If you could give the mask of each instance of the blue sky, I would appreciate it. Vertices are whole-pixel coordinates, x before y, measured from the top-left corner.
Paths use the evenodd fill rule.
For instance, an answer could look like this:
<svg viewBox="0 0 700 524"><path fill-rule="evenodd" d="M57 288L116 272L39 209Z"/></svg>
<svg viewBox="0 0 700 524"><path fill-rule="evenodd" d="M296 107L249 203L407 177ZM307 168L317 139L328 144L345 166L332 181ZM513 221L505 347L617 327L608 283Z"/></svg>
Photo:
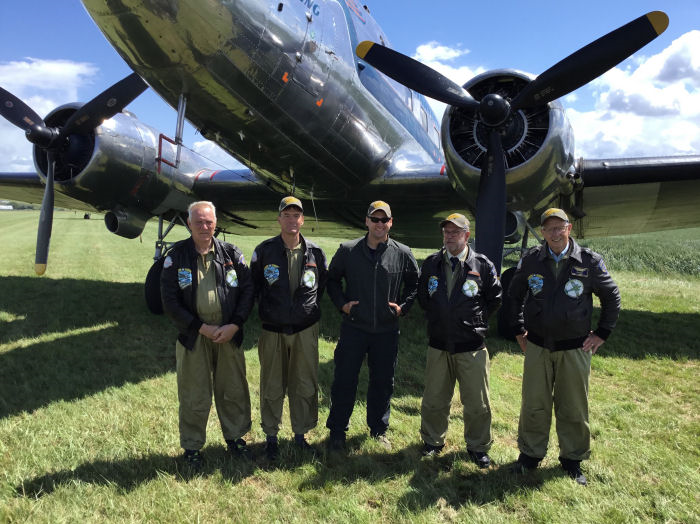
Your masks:
<svg viewBox="0 0 700 524"><path fill-rule="evenodd" d="M700 151L700 4L695 0L636 1L592 0L577 2L546 0L487 2L447 0L389 2L366 0L372 14L385 31L393 47L436 68L460 84L486 69L513 68L538 74L587 43L649 11L663 8L671 20L665 33L614 70L562 100L575 131L576 155L590 158L693 153ZM109 45L78 0L3 0L3 12L0 22L0 85L18 96L43 115L62 103L88 100L131 72L127 66ZM22 133L3 121L0 125L0 171L32 171L31 150ZM172 136L175 128L176 113L150 90L128 106L140 119ZM184 142L232 167L235 163L210 147L188 125ZM444 106L434 104L439 118Z"/></svg>

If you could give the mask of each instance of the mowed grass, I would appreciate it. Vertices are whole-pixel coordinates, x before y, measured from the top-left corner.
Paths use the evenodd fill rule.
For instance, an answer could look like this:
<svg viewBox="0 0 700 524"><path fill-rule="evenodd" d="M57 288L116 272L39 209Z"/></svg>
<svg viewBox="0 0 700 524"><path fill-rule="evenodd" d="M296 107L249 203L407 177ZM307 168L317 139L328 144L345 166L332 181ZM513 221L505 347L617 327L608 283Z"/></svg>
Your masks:
<svg viewBox="0 0 700 524"><path fill-rule="evenodd" d="M251 464L227 457L214 409L210 418L203 473L192 477L179 462L174 346L176 332L166 318L148 314L143 301L143 280L152 260L156 226L150 222L141 242L107 234L100 216L84 221L81 213L57 212L47 275L39 278L32 274L38 212L0 212L0 480L0 522L97 522L101 521L212 522L569 522L700 521L700 388L698 384L700 347L700 229L584 242L606 254L608 265L622 291L623 309L617 330L594 358L591 386L592 459L583 465L590 482L586 489L576 485L558 468L556 435L552 434L549 454L537 472L520 478L507 471L517 456L516 439L523 357L513 343L498 338L492 325L490 341L494 444L491 454L498 466L481 472L466 457L459 399L454 397L446 450L438 460L420 460L419 426L426 338L423 314L417 306L403 322L390 434L394 449L389 453L368 437L365 419L366 370L363 375L349 435L351 451L346 459L324 454L334 346L338 338L339 317L326 297L321 329L320 366L321 407L318 427L308 436L319 451L315 457L298 456L289 444L291 429L285 412L281 460L273 465L264 461L258 404L257 314L253 314L245 327L245 347L253 409L253 428L247 438L257 457ZM248 259L260 238L226 237L242 247ZM340 240L318 238L330 259ZM423 259L429 251L416 250L416 257Z"/></svg>

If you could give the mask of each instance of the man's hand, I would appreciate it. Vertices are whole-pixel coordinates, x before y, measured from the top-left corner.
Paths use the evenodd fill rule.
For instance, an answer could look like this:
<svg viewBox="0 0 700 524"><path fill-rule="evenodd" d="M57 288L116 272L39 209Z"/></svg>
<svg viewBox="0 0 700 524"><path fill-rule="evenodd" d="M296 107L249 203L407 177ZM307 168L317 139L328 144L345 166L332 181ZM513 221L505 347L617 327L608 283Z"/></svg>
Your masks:
<svg viewBox="0 0 700 524"><path fill-rule="evenodd" d="M400 306L397 304L392 302L388 302L389 306L394 310L397 317L401 315L402 310Z"/></svg>
<svg viewBox="0 0 700 524"><path fill-rule="evenodd" d="M214 340L216 331L220 327L203 323L199 329L199 333L209 339Z"/></svg>
<svg viewBox="0 0 700 524"><path fill-rule="evenodd" d="M355 305L359 304L359 301L354 300L356 301L350 301L344 304L341 309L346 315L350 315L351 308Z"/></svg>
<svg viewBox="0 0 700 524"><path fill-rule="evenodd" d="M595 354L598 349L605 341L601 338L591 331L583 343L582 349L586 352L591 351L592 354Z"/></svg>
<svg viewBox="0 0 700 524"><path fill-rule="evenodd" d="M526 352L527 346L527 331L523 333L516 335L516 340L520 347L523 353Z"/></svg>
<svg viewBox="0 0 700 524"><path fill-rule="evenodd" d="M213 341L218 344L223 344L229 342L233 338L240 328L235 324L228 324L221 326L215 331Z"/></svg>

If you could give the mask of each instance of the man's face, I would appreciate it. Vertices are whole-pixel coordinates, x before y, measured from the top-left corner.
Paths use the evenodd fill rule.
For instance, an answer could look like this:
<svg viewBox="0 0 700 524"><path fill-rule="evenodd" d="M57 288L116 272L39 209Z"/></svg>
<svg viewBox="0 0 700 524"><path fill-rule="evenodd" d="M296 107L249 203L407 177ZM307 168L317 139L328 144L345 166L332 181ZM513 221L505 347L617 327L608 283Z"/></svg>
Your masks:
<svg viewBox="0 0 700 524"><path fill-rule="evenodd" d="M448 223L442 228L444 244L450 254L457 255L463 251L466 247L470 232L460 228L451 223Z"/></svg>
<svg viewBox="0 0 700 524"><path fill-rule="evenodd" d="M557 254L561 253L566 247L568 245L570 233L572 226L573 225L557 217L553 217L547 219L542 226L541 230L546 241L550 249Z"/></svg>
<svg viewBox="0 0 700 524"><path fill-rule="evenodd" d="M393 222L393 218L387 218L386 213L382 210L377 210L368 217L366 217L366 225L368 229L369 236L378 241L383 241L389 233Z"/></svg>
<svg viewBox="0 0 700 524"><path fill-rule="evenodd" d="M216 216L210 207L206 206L199 206L191 210L191 218L188 218L188 224L193 238L197 243L204 244L210 243L216 228Z"/></svg>
<svg viewBox="0 0 700 524"><path fill-rule="evenodd" d="M304 224L304 216L301 210L295 206L289 206L281 212L278 218L282 234L295 235L299 233L302 225Z"/></svg>

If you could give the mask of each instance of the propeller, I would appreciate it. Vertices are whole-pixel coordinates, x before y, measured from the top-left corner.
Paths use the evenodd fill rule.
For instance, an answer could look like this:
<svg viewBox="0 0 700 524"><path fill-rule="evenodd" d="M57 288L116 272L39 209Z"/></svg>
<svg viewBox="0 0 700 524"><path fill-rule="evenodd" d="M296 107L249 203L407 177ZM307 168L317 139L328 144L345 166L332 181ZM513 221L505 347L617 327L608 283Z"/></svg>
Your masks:
<svg viewBox="0 0 700 524"><path fill-rule="evenodd" d="M116 83L84 105L70 117L64 125L59 127L47 127L46 123L24 102L0 86L0 115L17 127L24 130L27 139L40 149L46 152L48 164L46 183L39 220L35 261L35 272L41 276L46 270L53 218L54 198L54 181L56 154L70 147L71 140L79 140L81 135L89 133L106 120L120 112L146 89L147 85L135 72Z"/></svg>
<svg viewBox="0 0 700 524"><path fill-rule="evenodd" d="M489 142L486 158L482 168L475 216L478 227L476 238L476 250L486 255L495 265L499 274L502 260L506 208L505 151L501 137L513 111L546 104L571 92L601 75L628 57L662 33L668 27L668 16L660 11L653 11L636 19L598 39L570 55L542 73L518 93L512 101L495 94L487 94L478 103L462 88L431 68L393 50L369 41L360 42L356 50L357 55L383 73L409 88L430 97L448 104L477 112L481 123L489 130Z"/></svg>

